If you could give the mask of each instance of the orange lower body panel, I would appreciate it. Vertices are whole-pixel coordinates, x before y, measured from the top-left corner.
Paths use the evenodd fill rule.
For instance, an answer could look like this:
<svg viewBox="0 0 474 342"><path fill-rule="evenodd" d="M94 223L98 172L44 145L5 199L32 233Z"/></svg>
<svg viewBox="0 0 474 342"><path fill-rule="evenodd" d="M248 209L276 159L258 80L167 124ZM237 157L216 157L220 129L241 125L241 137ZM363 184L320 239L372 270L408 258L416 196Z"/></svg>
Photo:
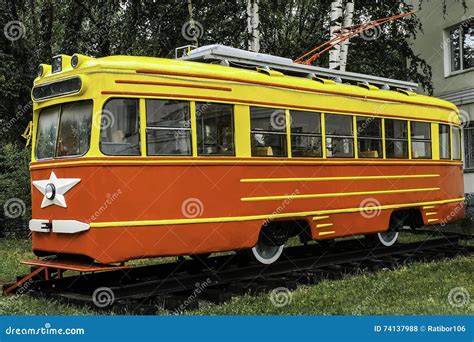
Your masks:
<svg viewBox="0 0 474 342"><path fill-rule="evenodd" d="M456 165L296 165L274 164L270 165L216 164L154 164L144 162L140 165L120 164L115 165L103 164L78 165L63 167L59 161L55 167L32 167L32 181L48 179L53 171L58 178L78 178L82 180L65 194L66 208L55 205L41 208L43 196L36 188L32 188L33 218L39 220L75 220L90 224L90 230L73 234L33 232L33 250L38 253L61 253L85 255L105 264L141 258L225 251L253 247L256 243L261 226L269 219L288 220L294 219L306 220L310 226L313 239L323 239L386 231L392 211L398 206L439 201L436 205L412 205L421 211L424 224L437 224L459 220L465 216L462 201L441 204L442 201L463 198L462 166ZM285 178L285 181L260 181L269 178ZM370 179L365 177L390 175L389 179L378 178ZM368 205L375 209L357 210ZM354 177L345 180L339 177ZM418 175L416 179L407 176Z"/></svg>

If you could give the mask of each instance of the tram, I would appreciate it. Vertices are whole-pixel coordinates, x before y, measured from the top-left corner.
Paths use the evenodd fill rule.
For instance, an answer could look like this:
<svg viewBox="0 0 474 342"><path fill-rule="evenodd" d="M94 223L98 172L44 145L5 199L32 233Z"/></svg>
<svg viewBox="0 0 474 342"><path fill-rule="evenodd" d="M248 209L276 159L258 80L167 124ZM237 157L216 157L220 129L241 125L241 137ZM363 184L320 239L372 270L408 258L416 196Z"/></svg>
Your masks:
<svg viewBox="0 0 474 342"><path fill-rule="evenodd" d="M315 73L294 69L261 65L241 67L241 63L120 56L97 58L76 54L54 56L52 64L41 64L32 90L33 108L32 156L30 165L32 185L32 218L29 224L32 235L34 253L40 257L54 255L91 259L101 263L121 263L132 259L185 255L206 255L213 252L248 250L260 263L269 264L277 260L289 238L297 236L304 243L364 234L386 246L394 244L402 226L418 227L458 221L464 218L463 164L461 158L461 133L458 109L451 103L394 86L367 82L339 82ZM258 54L254 60L264 61L266 55Z"/></svg>

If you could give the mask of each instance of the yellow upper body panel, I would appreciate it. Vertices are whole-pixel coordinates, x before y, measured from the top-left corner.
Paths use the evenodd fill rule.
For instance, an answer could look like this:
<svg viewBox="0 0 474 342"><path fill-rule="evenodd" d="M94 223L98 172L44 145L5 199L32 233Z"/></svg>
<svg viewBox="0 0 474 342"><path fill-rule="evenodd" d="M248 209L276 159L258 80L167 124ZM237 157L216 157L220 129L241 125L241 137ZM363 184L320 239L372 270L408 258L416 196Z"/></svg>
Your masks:
<svg viewBox="0 0 474 342"><path fill-rule="evenodd" d="M440 99L404 91L384 90L373 87L340 84L327 80L315 80L285 75L278 72L258 71L212 64L161 58L122 56L95 58L78 55L76 67L71 67L71 57L65 55L62 59L62 70L53 73L50 65L43 65L43 74L35 79L34 86L36 87L76 77L81 78L81 88L77 92L34 101L33 112L33 140L32 161L36 161L35 148L39 114L43 108L63 103L84 100L93 100L92 117L93 127L90 139L90 148L84 157L104 157L99 148L101 115L103 106L110 98L119 97L178 99L191 101L191 114L194 156L196 156L195 102L218 102L235 104L236 157L250 157L250 123L249 106L263 106L275 108L303 110L324 113L333 113L432 122L433 152L434 159L439 159L438 142L438 123L446 123L456 126L460 124L459 113L455 105ZM146 140L145 125L141 126L142 156L146 156ZM145 101L140 100L140 122L146 122L145 109ZM290 130L287 128L289 157L291 157L290 144ZM289 112L287 111L287 121L289 126Z"/></svg>
<svg viewBox="0 0 474 342"><path fill-rule="evenodd" d="M313 80L276 73L272 75L257 71L204 63L151 57L113 56L95 59L83 56L75 69L68 65L63 65L63 71L56 73L45 73L44 77L39 77L34 81L35 86L75 75L82 76L89 98L94 98L103 91L130 90L130 86L123 86L114 82L117 79L140 81L162 79L203 84L225 85L233 89L227 94L217 96L215 91L211 92L214 96L223 98L225 102L235 100L239 103L273 104L305 109L322 109L328 111L376 115L399 116L413 119L446 122L459 125L458 109L451 103L440 99L418 94L411 94L390 90L371 89L347 84L323 83ZM133 91L157 93L175 93L174 89L157 90L157 86L135 85ZM207 94L204 89L181 88L176 93L187 94L191 100L195 94ZM39 108L46 102L50 105L56 100L38 102Z"/></svg>

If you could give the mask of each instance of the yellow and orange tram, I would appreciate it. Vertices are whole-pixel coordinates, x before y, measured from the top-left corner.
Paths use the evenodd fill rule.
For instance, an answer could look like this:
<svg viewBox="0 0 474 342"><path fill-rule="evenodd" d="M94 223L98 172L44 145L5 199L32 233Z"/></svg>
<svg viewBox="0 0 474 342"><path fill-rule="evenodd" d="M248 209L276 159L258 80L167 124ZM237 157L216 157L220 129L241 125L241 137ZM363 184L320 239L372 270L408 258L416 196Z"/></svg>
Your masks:
<svg viewBox="0 0 474 342"><path fill-rule="evenodd" d="M324 78L306 79L263 68L250 70L223 65L157 58L122 56L94 58L76 54L55 56L51 65L41 64L32 92L34 104L31 172L32 186L32 218L29 227L33 234L33 249L37 256L58 255L86 256L101 263L117 263L133 259L249 249L260 262L268 264L277 260L288 238L298 235L303 242L324 240L363 234L374 237L387 247L396 241L399 227L406 225L416 227L457 221L464 217L460 122L457 108L451 103L405 90L386 90L367 84L356 85L342 84Z"/></svg>

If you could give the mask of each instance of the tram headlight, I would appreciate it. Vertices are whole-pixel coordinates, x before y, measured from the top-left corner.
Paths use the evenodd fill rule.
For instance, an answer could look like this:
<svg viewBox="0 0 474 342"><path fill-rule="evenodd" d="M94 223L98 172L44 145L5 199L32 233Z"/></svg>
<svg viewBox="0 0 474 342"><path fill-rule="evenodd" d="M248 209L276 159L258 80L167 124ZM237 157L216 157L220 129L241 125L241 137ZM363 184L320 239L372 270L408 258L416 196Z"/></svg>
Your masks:
<svg viewBox="0 0 474 342"><path fill-rule="evenodd" d="M54 184L50 183L46 185L45 190L45 197L49 200L53 200L55 196L56 190Z"/></svg>
<svg viewBox="0 0 474 342"><path fill-rule="evenodd" d="M72 56L71 61L71 65L74 69L75 68L78 66L79 62L79 56L75 54L75 55Z"/></svg>
<svg viewBox="0 0 474 342"><path fill-rule="evenodd" d="M43 75L44 70L43 65L39 65L37 72L37 77L42 77Z"/></svg>
<svg viewBox="0 0 474 342"><path fill-rule="evenodd" d="M56 55L58 56L54 56L52 60L52 73L62 72L62 56L60 55Z"/></svg>

